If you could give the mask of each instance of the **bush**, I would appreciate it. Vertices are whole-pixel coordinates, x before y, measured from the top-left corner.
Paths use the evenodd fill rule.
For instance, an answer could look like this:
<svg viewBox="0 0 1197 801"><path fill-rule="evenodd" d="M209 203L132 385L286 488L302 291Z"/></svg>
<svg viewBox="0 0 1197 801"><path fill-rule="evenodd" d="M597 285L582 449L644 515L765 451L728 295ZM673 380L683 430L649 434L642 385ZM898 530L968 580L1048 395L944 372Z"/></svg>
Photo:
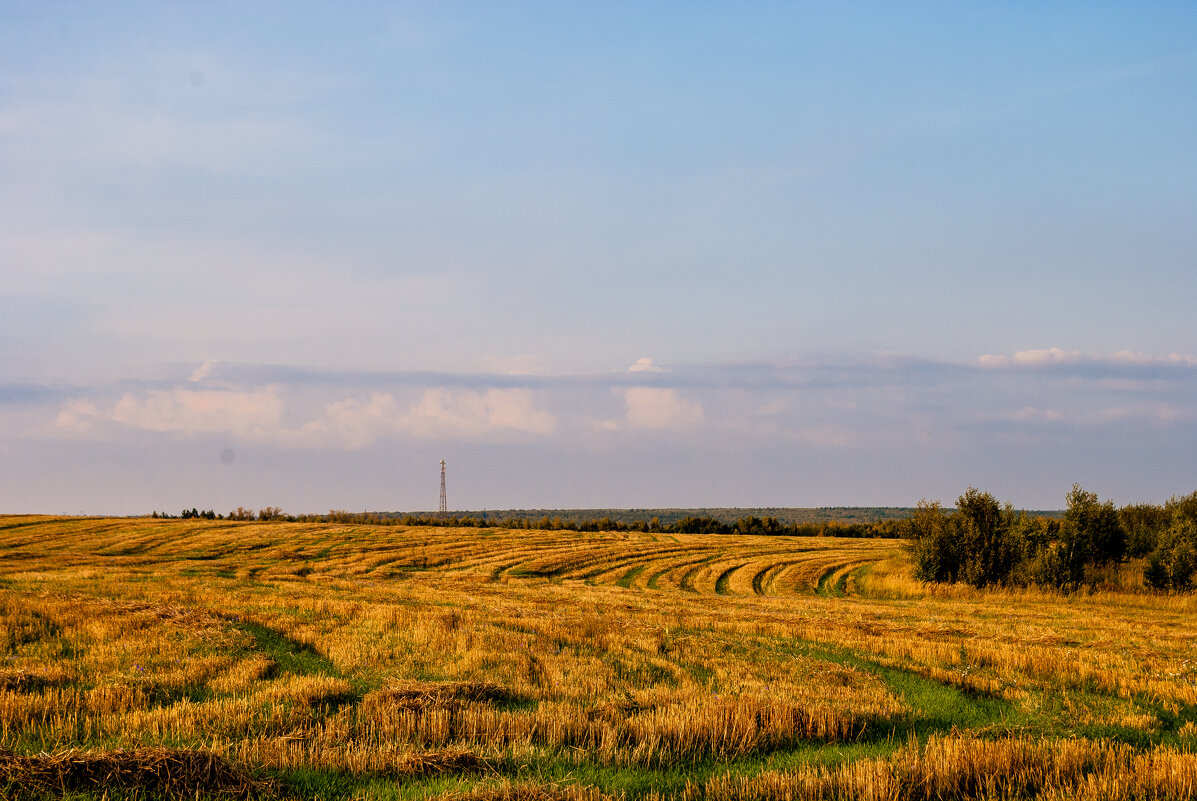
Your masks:
<svg viewBox="0 0 1197 801"><path fill-rule="evenodd" d="M958 500L956 510L946 515L937 503L921 502L906 527L916 578L927 581L962 582L979 587L997 584L1036 585L1069 591L1101 579L1102 567L1123 559L1127 545L1126 533L1113 501L1099 502L1097 495L1074 485L1068 496L1068 508L1062 521L1020 514L1016 516L1010 504L1001 505L992 495L970 487ZM1193 496L1194 528L1197 532L1197 493Z"/></svg>
<svg viewBox="0 0 1197 801"><path fill-rule="evenodd" d="M1003 508L992 495L970 487L958 500L954 522L961 545L960 578L970 585L979 587L1006 582L1022 554L1012 536L1013 510L1009 503Z"/></svg>
<svg viewBox="0 0 1197 801"><path fill-rule="evenodd" d="M1170 525L1159 537L1157 546L1150 555L1144 577L1146 583L1155 589L1181 591L1189 588L1197 571L1197 492L1182 498L1172 498L1164 507L1169 514Z"/></svg>
<svg viewBox="0 0 1197 801"><path fill-rule="evenodd" d="M908 549L915 560L914 576L923 581L954 583L959 575L960 559L959 543L949 517L945 515L939 503L921 500L914 514L907 522Z"/></svg>
<svg viewBox="0 0 1197 801"><path fill-rule="evenodd" d="M1133 557L1144 557L1156 549L1161 534L1169 527L1171 513L1163 507L1151 504L1137 504L1123 507L1118 513L1120 521L1126 533L1127 543L1127 555Z"/></svg>

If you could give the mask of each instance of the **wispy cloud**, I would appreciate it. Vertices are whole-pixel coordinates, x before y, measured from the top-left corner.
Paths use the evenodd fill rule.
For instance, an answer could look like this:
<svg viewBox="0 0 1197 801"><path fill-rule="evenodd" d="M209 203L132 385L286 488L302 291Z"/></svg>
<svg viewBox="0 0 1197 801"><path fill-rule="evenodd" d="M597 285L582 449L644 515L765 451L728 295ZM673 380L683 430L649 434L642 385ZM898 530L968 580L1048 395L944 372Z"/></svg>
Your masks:
<svg viewBox="0 0 1197 801"><path fill-rule="evenodd" d="M22 420L42 408L44 435L62 439L119 441L133 431L180 439L220 434L234 441L308 451L365 449L380 443L532 444L597 452L635 446L650 436L695 447L771 448L784 441L800 452L868 452L968 442L979 437L1033 436L1047 431L1064 438L1104 437L1131 429L1186 432L1195 423L1190 404L1197 372L1182 358L1118 354L1100 358L1050 348L1017 354L996 367L993 362L964 364L892 357L811 358L776 364L689 365L664 369L569 375L454 374L429 372L329 371L208 361L178 366L175 381L23 393ZM1124 370L1153 370L1148 380Z"/></svg>
<svg viewBox="0 0 1197 801"><path fill-rule="evenodd" d="M532 391L523 389L492 389L484 392L437 388L426 390L415 404L405 405L389 393L373 393L367 401L348 398L328 404L322 416L306 423L294 435L284 434L301 442L361 447L383 438L402 436L453 441L485 441L514 433L542 436L552 433L557 425L557 417L536 406Z"/></svg>
<svg viewBox="0 0 1197 801"><path fill-rule="evenodd" d="M630 372L661 372L663 368L656 366L651 358L647 357L642 357L628 368Z"/></svg>
<svg viewBox="0 0 1197 801"><path fill-rule="evenodd" d="M140 395L133 393L125 393L112 409L111 418L113 422L133 428L176 433L227 432L258 435L267 434L277 429L282 419L283 401L276 386L247 391L174 389L170 391L154 391Z"/></svg>
<svg viewBox="0 0 1197 801"><path fill-rule="evenodd" d="M702 422L704 418L704 410L700 403L683 398L677 390L647 387L633 387L622 391L627 408L626 413L626 422L632 426L655 429L687 428Z"/></svg>
<svg viewBox="0 0 1197 801"><path fill-rule="evenodd" d="M1121 372L1143 368L1197 368L1197 358L1184 354L1174 352L1162 357L1130 350L1121 350L1105 355L1070 350L1054 347L1018 351L1011 355L989 354L982 355L977 362L981 368L989 370L1018 369L1047 369L1065 367L1082 367L1094 373L1102 371Z"/></svg>
<svg viewBox="0 0 1197 801"><path fill-rule="evenodd" d="M0 447L86 448L97 441L126 450L164 447L173 453L208 452L213 465L224 448L285 452L288 460L337 460L351 466L355 459L427 458L450 451L465 462L522 452L579 478L584 464L612 464L632 452L699 481L712 480L689 468L696 454L716 453L729 464L756 464L756 456L804 476L807 484L867 475L860 502L871 499L870 480L906 487L912 502L923 494L959 492L961 482L984 483L989 476L1028 476L1028 498L1057 471L1064 489L1090 474L1105 442L1143 470L1155 464L1138 452L1171 454L1162 464L1186 471L1197 448L1197 415L1191 411L1196 369L1167 358L1090 360L1086 373L1074 370L1078 356L1046 350L1048 354L1021 358L1019 366L994 367L891 357L817 357L777 364L671 365L661 372L618 370L598 374L533 375L347 371L231 364L214 360L175 366L173 380L125 381L115 385L23 389L7 400L0 392ZM1121 369L1143 369L1143 361L1155 372L1149 380L1125 376ZM237 470L247 470L249 456L236 460Z"/></svg>

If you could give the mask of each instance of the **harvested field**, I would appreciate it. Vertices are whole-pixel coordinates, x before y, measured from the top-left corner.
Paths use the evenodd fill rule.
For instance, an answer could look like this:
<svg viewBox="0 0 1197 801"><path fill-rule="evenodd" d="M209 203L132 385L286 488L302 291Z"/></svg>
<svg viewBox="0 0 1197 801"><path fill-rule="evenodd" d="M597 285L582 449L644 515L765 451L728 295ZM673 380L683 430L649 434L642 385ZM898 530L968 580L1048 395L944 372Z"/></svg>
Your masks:
<svg viewBox="0 0 1197 801"><path fill-rule="evenodd" d="M468 529L230 521L0 517L0 758L9 795L72 792L91 798L118 787L167 796L274 792L285 797L604 798L1193 798L1197 723L1197 627L1193 597L1115 591L1066 596L1038 592L927 587L912 581L898 542L881 540ZM173 784L154 770L103 768L130 753L189 766L195 758L244 778L242 789ZM91 759L95 768L50 769ZM21 778L77 775L87 781Z"/></svg>

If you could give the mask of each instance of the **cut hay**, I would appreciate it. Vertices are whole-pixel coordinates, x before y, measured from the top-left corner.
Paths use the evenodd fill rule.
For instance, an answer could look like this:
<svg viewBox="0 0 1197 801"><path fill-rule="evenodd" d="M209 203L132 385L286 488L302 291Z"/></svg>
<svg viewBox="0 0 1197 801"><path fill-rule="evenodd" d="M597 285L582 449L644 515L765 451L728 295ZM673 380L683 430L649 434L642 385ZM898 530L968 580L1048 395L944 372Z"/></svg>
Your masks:
<svg viewBox="0 0 1197 801"><path fill-rule="evenodd" d="M603 721L613 725L619 725L625 722L631 716L652 710L654 707L634 701L610 701L591 705L586 711L587 718L592 721Z"/></svg>
<svg viewBox="0 0 1197 801"><path fill-rule="evenodd" d="M521 696L502 686L487 682L419 682L400 685L379 690L367 695L365 699L371 703L384 704L398 708L418 711L428 708L455 708L468 703L495 704L511 703L523 700Z"/></svg>
<svg viewBox="0 0 1197 801"><path fill-rule="evenodd" d="M592 786L564 785L555 783L541 784L526 782L517 783L505 783L497 786L479 787L460 794L448 794L440 797L446 801L612 801L613 797L604 794Z"/></svg>
<svg viewBox="0 0 1197 801"><path fill-rule="evenodd" d="M273 782L254 778L221 756L205 751L153 748L145 749L92 752L73 749L50 754L20 755L0 749L0 790L5 798L34 798L76 791L116 788L147 791L168 797L191 798L201 795L245 799L274 796L275 788Z"/></svg>
<svg viewBox="0 0 1197 801"><path fill-rule="evenodd" d="M472 752L458 749L407 753L397 759L391 772L396 775L407 776L424 776L451 773L465 773L496 772L492 765L485 759Z"/></svg>
<svg viewBox="0 0 1197 801"><path fill-rule="evenodd" d="M35 672L19 669L5 669L0 671L0 690L24 693L33 692L49 687L61 686L66 683L66 677L64 673L43 671Z"/></svg>

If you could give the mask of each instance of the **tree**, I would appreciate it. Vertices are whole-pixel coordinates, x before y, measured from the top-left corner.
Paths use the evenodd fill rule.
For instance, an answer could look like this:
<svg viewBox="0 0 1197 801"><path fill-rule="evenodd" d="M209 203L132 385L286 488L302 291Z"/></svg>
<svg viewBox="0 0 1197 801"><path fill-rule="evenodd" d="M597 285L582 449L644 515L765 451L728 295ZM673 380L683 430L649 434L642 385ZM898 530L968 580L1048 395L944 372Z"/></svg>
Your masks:
<svg viewBox="0 0 1197 801"><path fill-rule="evenodd" d="M959 575L961 559L959 545L949 517L944 513L939 502L931 502L924 499L919 502L914 513L907 523L908 548L915 562L914 577L923 581L954 583Z"/></svg>
<svg viewBox="0 0 1197 801"><path fill-rule="evenodd" d="M1189 588L1197 571L1197 491L1187 496L1170 499L1164 508L1169 512L1170 520L1169 526L1160 536L1156 549L1150 554L1144 576L1145 582L1154 588L1181 591Z"/></svg>
<svg viewBox="0 0 1197 801"><path fill-rule="evenodd" d="M1013 510L1009 503L1004 507L990 494L971 487L958 499L955 521L961 544L960 578L970 585L979 587L1006 582L1020 556L1019 549L1012 534Z"/></svg>
<svg viewBox="0 0 1197 801"><path fill-rule="evenodd" d="M1145 504L1128 505L1119 510L1118 516L1127 535L1127 555L1133 557L1142 557L1154 551L1158 544L1160 536L1169 526L1171 514L1168 510L1158 505L1143 503Z"/></svg>
<svg viewBox="0 0 1197 801"><path fill-rule="evenodd" d="M258 519L262 521L267 521L279 518L282 514L282 510L280 507L268 506L258 511Z"/></svg>
<svg viewBox="0 0 1197 801"><path fill-rule="evenodd" d="M1120 560L1125 556L1127 540L1125 530L1112 501L1108 499L1104 504L1099 503L1097 493L1084 491L1079 484L1074 484L1067 497L1067 509L1065 513L1065 527L1075 528L1073 536L1078 548L1078 558L1085 562L1101 565Z"/></svg>

